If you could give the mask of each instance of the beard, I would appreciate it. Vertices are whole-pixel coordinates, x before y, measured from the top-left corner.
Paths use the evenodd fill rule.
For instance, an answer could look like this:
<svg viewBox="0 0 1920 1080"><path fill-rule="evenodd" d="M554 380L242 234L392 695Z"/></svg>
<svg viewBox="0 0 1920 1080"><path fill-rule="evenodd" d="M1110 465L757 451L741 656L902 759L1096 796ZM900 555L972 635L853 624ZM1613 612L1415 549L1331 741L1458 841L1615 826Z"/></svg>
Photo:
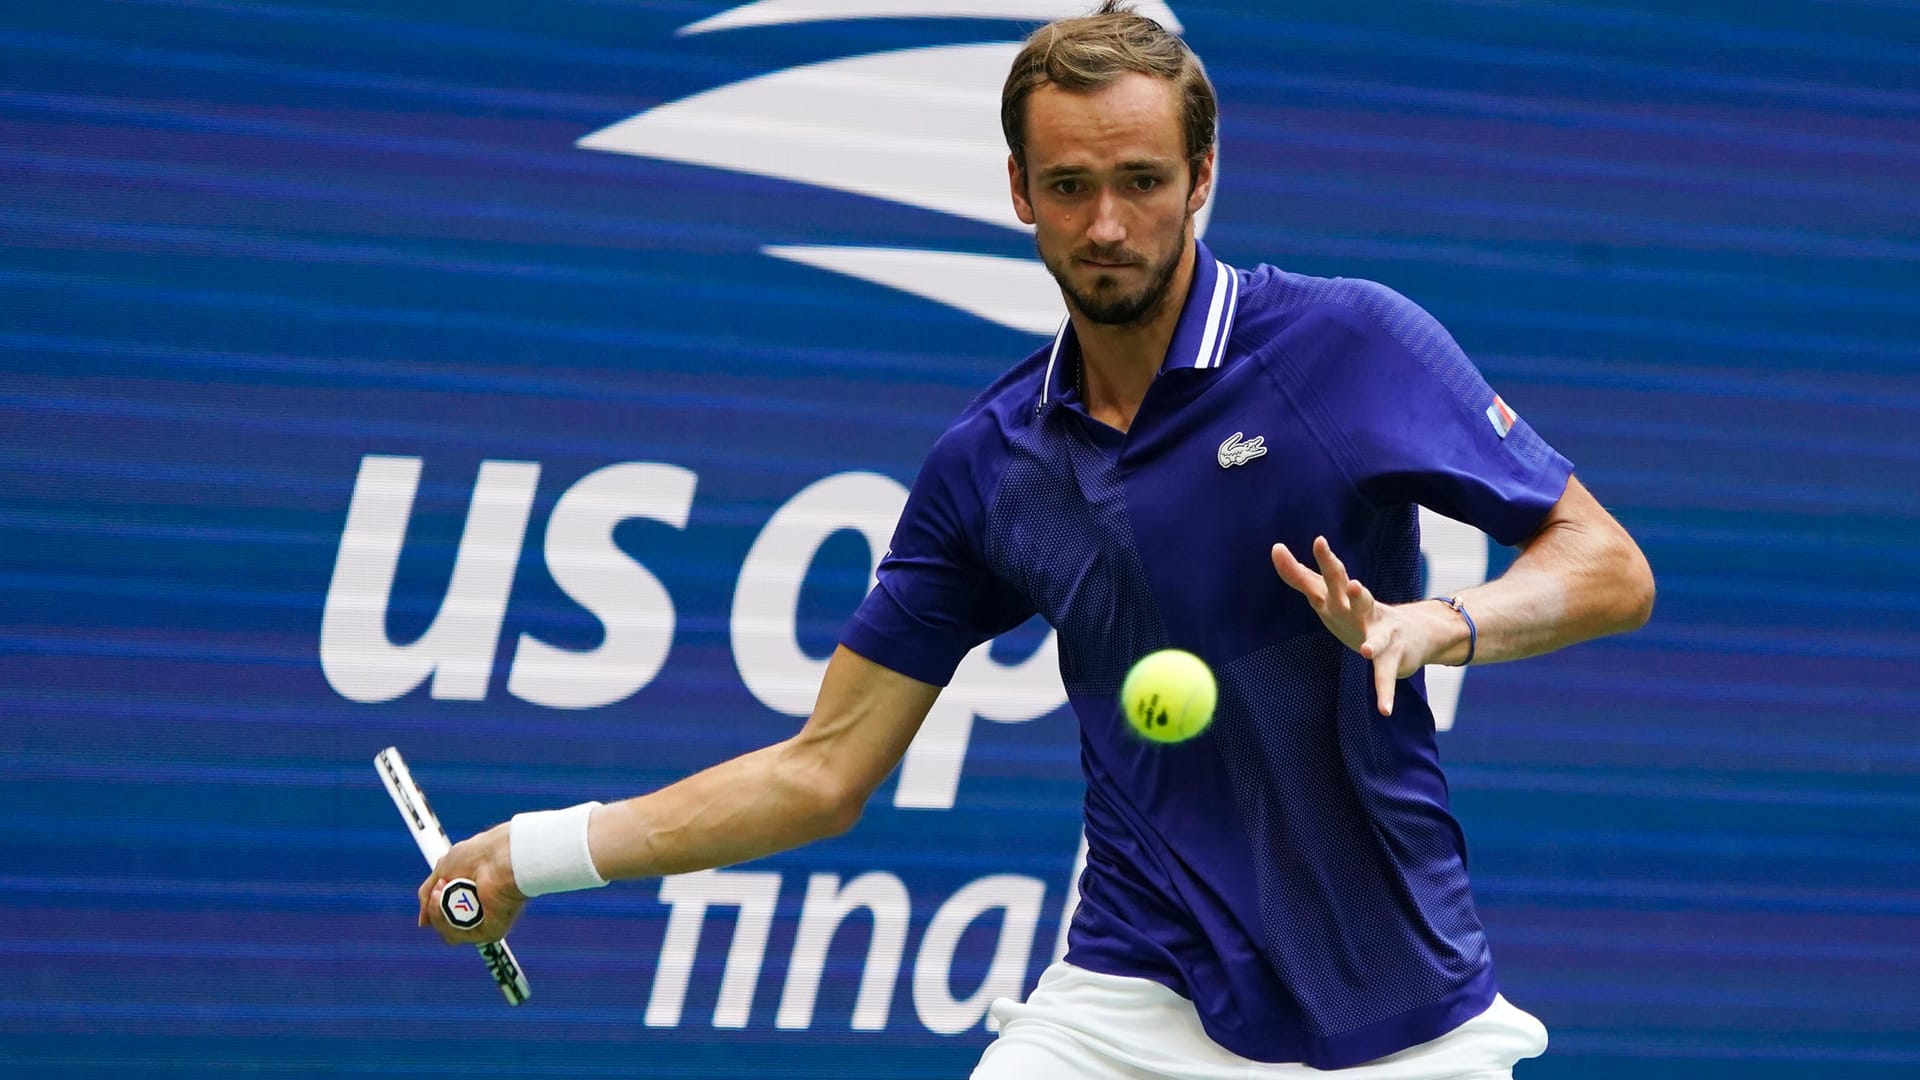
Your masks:
<svg viewBox="0 0 1920 1080"><path fill-rule="evenodd" d="M1164 260L1149 267L1146 284L1132 293L1122 291L1115 280L1104 275L1098 276L1091 292L1076 288L1069 277L1074 255L1059 260L1049 257L1035 236L1036 250L1071 306L1094 323L1102 325L1127 325L1137 323L1157 311L1167 295L1184 249L1184 243L1176 246ZM1137 253L1121 248L1109 249L1089 249L1079 254L1099 261L1137 263L1141 261Z"/></svg>

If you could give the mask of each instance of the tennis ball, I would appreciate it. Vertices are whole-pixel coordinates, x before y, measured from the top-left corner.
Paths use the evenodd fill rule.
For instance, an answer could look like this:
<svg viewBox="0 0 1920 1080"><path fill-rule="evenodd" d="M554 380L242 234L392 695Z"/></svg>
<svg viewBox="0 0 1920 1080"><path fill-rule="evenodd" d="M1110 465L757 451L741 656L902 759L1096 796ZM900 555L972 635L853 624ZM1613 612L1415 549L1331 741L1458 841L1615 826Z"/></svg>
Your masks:
<svg viewBox="0 0 1920 1080"><path fill-rule="evenodd" d="M1208 666L1194 654L1178 649L1161 649L1142 658L1131 668L1122 685L1121 709L1132 728L1148 740L1163 743L1181 742L1202 733L1211 722L1217 700L1217 684Z"/></svg>

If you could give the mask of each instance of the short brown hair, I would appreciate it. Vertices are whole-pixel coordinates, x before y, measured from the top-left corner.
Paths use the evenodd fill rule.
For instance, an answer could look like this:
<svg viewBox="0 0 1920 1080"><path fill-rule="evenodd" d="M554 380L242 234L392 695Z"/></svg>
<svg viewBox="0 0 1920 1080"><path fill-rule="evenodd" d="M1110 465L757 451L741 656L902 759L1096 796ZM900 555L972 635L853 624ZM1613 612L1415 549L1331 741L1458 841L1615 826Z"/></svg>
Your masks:
<svg viewBox="0 0 1920 1080"><path fill-rule="evenodd" d="M1137 72L1175 82L1180 92L1183 135L1190 171L1196 175L1200 163L1215 146L1217 126L1217 98L1201 62L1180 38L1118 0L1107 0L1095 14L1051 22L1031 34L1012 65L1002 93L1001 120L1008 147L1020 170L1025 171L1025 106L1032 92L1047 83L1071 92L1092 92L1103 88L1127 72Z"/></svg>

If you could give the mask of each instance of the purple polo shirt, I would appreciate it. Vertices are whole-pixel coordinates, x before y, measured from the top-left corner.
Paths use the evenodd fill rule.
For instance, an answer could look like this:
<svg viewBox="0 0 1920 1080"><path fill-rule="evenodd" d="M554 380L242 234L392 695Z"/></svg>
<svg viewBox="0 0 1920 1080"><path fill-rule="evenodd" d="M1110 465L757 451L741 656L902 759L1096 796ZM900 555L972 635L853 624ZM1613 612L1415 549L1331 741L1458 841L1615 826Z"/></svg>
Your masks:
<svg viewBox="0 0 1920 1080"><path fill-rule="evenodd" d="M1572 467L1521 420L1508 423L1492 392L1443 327L1416 305L1378 283L1226 267L1197 242L1196 273L1164 363L1126 434L1090 419L1073 389L1079 350L1070 326L980 395L934 446L917 479L874 588L843 632L846 647L898 673L943 686L968 650L1039 612L1059 633L1062 678L1081 726L1088 858L1065 959L1088 970L1154 979L1191 999L1213 1040L1246 1058L1344 1068L1436 1037L1486 1008L1497 991L1489 953L1469 890L1462 834L1450 811L1421 676L1401 681L1392 717L1377 715L1369 663L1340 644L1272 568L1268 548L1277 541L1309 560L1313 537L1324 534L1353 575L1389 604L1420 598L1419 504L1481 528L1506 545L1528 538L1563 491ZM1118 712L1117 691L1133 660L1169 645L1193 651L1214 668L1221 691L1214 724L1195 740L1163 747L1135 737Z"/></svg>

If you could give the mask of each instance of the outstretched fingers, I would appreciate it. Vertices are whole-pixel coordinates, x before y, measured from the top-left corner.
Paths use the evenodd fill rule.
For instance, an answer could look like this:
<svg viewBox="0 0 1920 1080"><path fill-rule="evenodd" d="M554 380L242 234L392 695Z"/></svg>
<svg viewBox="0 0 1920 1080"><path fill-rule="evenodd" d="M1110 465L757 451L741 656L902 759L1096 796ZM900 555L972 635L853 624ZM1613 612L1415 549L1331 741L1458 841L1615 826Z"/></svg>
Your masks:
<svg viewBox="0 0 1920 1080"><path fill-rule="evenodd" d="M1325 536L1317 536L1311 547L1317 570L1299 561L1284 544L1274 544L1270 556L1281 579L1306 598L1330 631L1372 664L1379 712L1388 716L1392 711L1403 650L1391 620L1383 618L1376 600L1362 582L1352 580Z"/></svg>
<svg viewBox="0 0 1920 1080"><path fill-rule="evenodd" d="M1320 574L1300 562L1284 544L1275 543L1271 551L1271 557L1277 573L1284 582L1305 597L1317 612L1325 610L1327 599L1327 586Z"/></svg>
<svg viewBox="0 0 1920 1080"><path fill-rule="evenodd" d="M1325 536L1317 536L1313 545L1314 556L1324 578L1329 597L1340 597L1343 605L1349 602L1348 592L1351 582L1342 563L1332 550L1329 542Z"/></svg>
<svg viewBox="0 0 1920 1080"><path fill-rule="evenodd" d="M1371 658L1378 710L1382 716L1391 716L1393 709L1395 692L1397 685L1400 656L1397 648L1387 647L1376 651L1380 654Z"/></svg>
<svg viewBox="0 0 1920 1080"><path fill-rule="evenodd" d="M1349 580L1344 590L1347 601L1347 606L1357 624L1364 626L1368 625L1373 615L1374 598L1361 582Z"/></svg>

